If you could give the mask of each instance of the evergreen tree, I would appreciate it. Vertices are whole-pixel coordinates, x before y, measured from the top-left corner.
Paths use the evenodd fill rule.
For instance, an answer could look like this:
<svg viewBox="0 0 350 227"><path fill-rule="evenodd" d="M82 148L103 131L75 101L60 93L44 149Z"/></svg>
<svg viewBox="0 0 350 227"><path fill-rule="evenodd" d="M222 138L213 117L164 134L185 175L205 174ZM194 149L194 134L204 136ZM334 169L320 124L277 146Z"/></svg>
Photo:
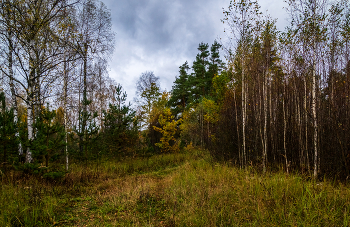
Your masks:
<svg viewBox="0 0 350 227"><path fill-rule="evenodd" d="M87 151L91 150L91 147L93 143L97 138L99 129L98 125L96 124L96 120L98 115L96 111L92 112L86 109L85 111L84 109L79 111L79 123L78 127L75 126L73 130L77 135L79 139L80 155L84 155L86 160L89 158L89 152ZM82 105L86 106L90 105L92 101L84 99Z"/></svg>
<svg viewBox="0 0 350 227"><path fill-rule="evenodd" d="M207 87L208 91L212 91L213 79L215 76L219 75L224 68L224 64L222 60L220 59L220 55L219 51L222 46L221 44L220 44L215 40L213 45L211 47L211 54L209 60L209 66L207 74L207 81L208 79Z"/></svg>
<svg viewBox="0 0 350 227"><path fill-rule="evenodd" d="M47 108L43 108L41 112L34 125L36 132L36 136L32 143L31 151L33 151L34 159L39 161L41 159L47 168L49 165L49 161L58 159L63 154L60 152L65 145L65 133L64 126L60 122L55 120L56 116L56 111L54 110L50 111L48 105Z"/></svg>
<svg viewBox="0 0 350 227"><path fill-rule="evenodd" d="M209 52L209 44L200 43L198 49L201 52L196 56L196 60L194 61L192 66L193 72L189 79L190 86L188 86L191 91L191 94L194 102L198 102L202 98L211 95L213 78L221 72L224 68L224 64L220 58L219 50L222 46L216 40L211 47Z"/></svg>
<svg viewBox="0 0 350 227"><path fill-rule="evenodd" d="M18 143L19 141L16 135L17 130L17 126L14 122L14 112L13 108L9 109L6 106L5 98L5 94L2 92L0 95L1 108L0 117L0 148L2 151L3 157L2 162L4 163L13 161L10 159L15 158L18 150Z"/></svg>
<svg viewBox="0 0 350 227"><path fill-rule="evenodd" d="M176 77L176 79L172 88L171 97L169 101L169 106L173 107L173 112L175 116L183 112L191 100L191 95L190 91L191 89L191 85L189 82L189 74L187 73L190 68L187 61L183 64L183 65L178 68L180 68L179 73L180 73L179 77Z"/></svg>
<svg viewBox="0 0 350 227"><path fill-rule="evenodd" d="M179 71L180 75L175 80L171 94L172 94L168 104L171 106L174 114L177 115L184 112L185 109L189 104L198 103L201 98L211 95L213 88L213 80L215 76L219 75L224 68L224 64L220 58L219 51L222 45L215 41L211 47L209 52L209 45L204 43L200 43L198 49L200 53L197 54L196 59L193 63L192 68L194 72L190 75L187 73L190 68L187 61L181 66Z"/></svg>
<svg viewBox="0 0 350 227"><path fill-rule="evenodd" d="M115 152L125 151L129 147L133 145L137 139L138 135L138 125L137 121L135 117L136 113L131 107L130 103L126 105L126 100L127 96L126 92L122 93L122 86L119 85L115 87L116 93L116 104L109 104L109 111L103 111L104 117L105 137L107 145L109 151L114 153Z"/></svg>
<svg viewBox="0 0 350 227"><path fill-rule="evenodd" d="M198 49L201 52L197 54L196 59L193 63L193 66L192 66L194 73L191 75L190 80L192 87L191 91L192 95L195 100L196 101L200 99L202 97L208 94L207 91L207 85L210 81L210 80L207 75L207 71L209 63L209 59L208 59L210 55L209 50L208 51L209 46L208 44L200 43Z"/></svg>

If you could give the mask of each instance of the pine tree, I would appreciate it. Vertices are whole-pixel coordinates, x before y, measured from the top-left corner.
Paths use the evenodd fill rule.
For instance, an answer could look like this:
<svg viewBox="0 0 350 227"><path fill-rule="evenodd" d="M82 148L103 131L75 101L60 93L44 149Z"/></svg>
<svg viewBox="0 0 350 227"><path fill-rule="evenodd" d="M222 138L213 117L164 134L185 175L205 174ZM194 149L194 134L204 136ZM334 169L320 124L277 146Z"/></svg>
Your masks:
<svg viewBox="0 0 350 227"><path fill-rule="evenodd" d="M17 154L19 141L17 136L16 135L17 130L17 126L14 122L14 110L13 108L9 109L7 108L5 99L5 95L2 91L0 94L1 109L0 116L0 148L2 151L3 157L2 161L3 163L10 162L16 157L18 157L18 152Z"/></svg>
<svg viewBox="0 0 350 227"><path fill-rule="evenodd" d="M173 112L176 117L179 113L183 113L184 110L191 100L191 96L190 89L191 91L191 86L189 82L189 74L187 73L190 68L187 61L183 64L183 65L178 68L180 68L179 73L180 73L179 77L176 77L176 79L172 88L171 97L169 101L169 106L173 107Z"/></svg>
<svg viewBox="0 0 350 227"><path fill-rule="evenodd" d="M209 66L207 74L207 81L208 79L207 86L206 90L207 89L210 91L212 91L213 79L215 76L219 75L224 68L224 64L222 60L220 59L220 55L219 51L222 46L221 44L220 44L215 40L213 45L211 47L211 52L209 60Z"/></svg>
<svg viewBox="0 0 350 227"><path fill-rule="evenodd" d="M60 152L65 145L65 130L63 125L59 121L55 121L56 115L56 111L54 110L50 111L48 105L47 108L43 108L41 112L34 125L36 132L36 136L32 143L31 149L33 153L35 160L39 161L41 159L47 168L49 165L49 160L56 159L60 156L64 154Z"/></svg>
<svg viewBox="0 0 350 227"><path fill-rule="evenodd" d="M86 109L85 111L84 109L79 111L79 121L78 128L76 125L73 130L76 134L78 136L79 142L80 151L80 155L84 155L84 157L86 161L89 157L89 152L88 152L91 148L94 141L97 139L98 135L99 127L96 123L97 117L98 116L97 112L92 112ZM93 101L84 99L82 105L84 106L88 106Z"/></svg>
<svg viewBox="0 0 350 227"><path fill-rule="evenodd" d="M116 94L116 103L114 104L110 103L108 111L103 111L104 117L104 126L105 130L104 132L107 145L109 151L114 153L124 151L129 147L133 145L137 139L138 135L138 125L136 117L135 118L136 112L131 107L130 103L126 105L126 100L127 96L126 92L122 93L122 85L115 86Z"/></svg>
<svg viewBox="0 0 350 227"><path fill-rule="evenodd" d="M191 76L190 78L191 88L191 93L194 99L194 101L198 101L201 97L203 97L208 94L207 86L210 82L210 78L208 78L207 73L209 63L209 59L210 54L208 49L209 45L204 43L200 43L198 49L201 52L197 54L197 55L192 67L194 72Z"/></svg>

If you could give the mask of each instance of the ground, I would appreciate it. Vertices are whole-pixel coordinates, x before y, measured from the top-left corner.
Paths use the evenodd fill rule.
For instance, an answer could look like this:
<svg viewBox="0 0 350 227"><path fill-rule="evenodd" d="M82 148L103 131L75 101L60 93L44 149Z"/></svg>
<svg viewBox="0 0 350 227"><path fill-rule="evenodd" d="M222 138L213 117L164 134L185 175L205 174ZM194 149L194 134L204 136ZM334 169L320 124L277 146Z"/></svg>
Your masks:
<svg viewBox="0 0 350 227"><path fill-rule="evenodd" d="M71 165L71 170L64 178L54 181L31 176L25 178L17 173L3 174L0 195L0 226L350 226L350 191L348 186L334 181L313 181L302 175L294 174L288 175L282 171L262 175L252 167L242 169L213 161L205 151L192 150L188 152L158 155L147 158L126 159L122 161L108 159L97 162L87 168L83 164Z"/></svg>

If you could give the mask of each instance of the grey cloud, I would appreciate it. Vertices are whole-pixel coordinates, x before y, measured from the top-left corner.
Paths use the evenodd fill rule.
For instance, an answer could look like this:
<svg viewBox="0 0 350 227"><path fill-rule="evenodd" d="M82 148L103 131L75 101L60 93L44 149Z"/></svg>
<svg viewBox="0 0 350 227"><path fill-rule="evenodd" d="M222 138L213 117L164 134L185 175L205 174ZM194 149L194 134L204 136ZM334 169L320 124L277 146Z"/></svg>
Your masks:
<svg viewBox="0 0 350 227"><path fill-rule="evenodd" d="M114 54L110 64L111 71L110 76L123 85L129 96L130 101L135 93L135 83L140 74L144 71L154 71L156 76L160 76L163 89L170 90L175 77L178 73L178 67L187 60L190 63L194 60L197 53L198 44L201 42L212 44L216 38L223 36L224 26L220 20L223 16L221 8L229 6L229 0L102 0L111 11L113 27L116 33L116 45ZM276 12L268 12L274 17L273 13L280 15L283 10L280 6L283 1L278 0L278 4L273 0L261 0L262 10L271 9Z"/></svg>

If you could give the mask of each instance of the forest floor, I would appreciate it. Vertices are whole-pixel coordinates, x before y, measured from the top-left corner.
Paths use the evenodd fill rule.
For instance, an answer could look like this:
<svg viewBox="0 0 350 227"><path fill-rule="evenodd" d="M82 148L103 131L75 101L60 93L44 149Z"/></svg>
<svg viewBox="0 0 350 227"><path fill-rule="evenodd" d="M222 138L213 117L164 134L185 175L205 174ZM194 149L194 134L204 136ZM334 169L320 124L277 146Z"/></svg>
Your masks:
<svg viewBox="0 0 350 227"><path fill-rule="evenodd" d="M50 182L36 177L21 178L14 173L2 175L0 191L0 226L350 226L350 187L333 181L313 181L301 175L279 172L263 175L250 167L244 170L211 161L210 156L201 150L185 153L158 155L147 158L140 158L121 161L105 160L86 168L80 165L72 165L70 172L59 182Z"/></svg>

